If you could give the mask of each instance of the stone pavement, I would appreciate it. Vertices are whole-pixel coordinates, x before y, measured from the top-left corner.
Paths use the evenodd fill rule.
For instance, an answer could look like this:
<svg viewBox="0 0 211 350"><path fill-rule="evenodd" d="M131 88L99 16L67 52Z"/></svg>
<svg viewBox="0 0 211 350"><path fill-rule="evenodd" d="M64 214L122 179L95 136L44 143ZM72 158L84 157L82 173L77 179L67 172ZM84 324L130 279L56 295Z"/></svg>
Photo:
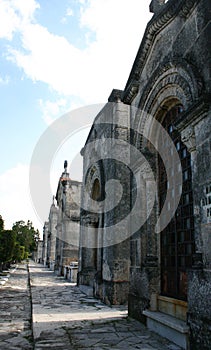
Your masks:
<svg viewBox="0 0 211 350"><path fill-rule="evenodd" d="M16 269L10 272L10 276L4 285L0 285L0 350L15 350L19 349L24 350L29 350L33 349L33 340L31 328L31 312L30 295L28 285L28 276L27 269L26 265L20 265Z"/></svg>
<svg viewBox="0 0 211 350"><path fill-rule="evenodd" d="M92 349L96 350L115 349L170 350L179 350L179 347L160 337L149 331L140 323L127 317L127 310L123 307L110 307L105 305L98 300L87 296L82 293L75 284L68 282L62 277L56 277L54 273L45 268L41 265L30 262L29 266L30 276L30 285L27 290L27 271L26 266L19 266L4 286L0 287L1 305L0 313L1 317L0 326L1 331L0 336L0 350L27 349L44 350L50 347L54 350L75 350ZM33 344L30 328L30 292L31 292L33 308ZM10 296L11 291L15 292Z"/></svg>

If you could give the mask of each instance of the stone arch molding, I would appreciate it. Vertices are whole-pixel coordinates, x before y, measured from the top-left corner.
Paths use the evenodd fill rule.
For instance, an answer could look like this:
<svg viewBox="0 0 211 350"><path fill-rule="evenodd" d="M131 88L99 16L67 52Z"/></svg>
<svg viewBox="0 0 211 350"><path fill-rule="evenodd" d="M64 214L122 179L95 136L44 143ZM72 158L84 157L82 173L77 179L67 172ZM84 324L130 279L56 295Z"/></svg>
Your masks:
<svg viewBox="0 0 211 350"><path fill-rule="evenodd" d="M92 192L95 181L98 180L100 184L100 188L102 185L101 176L101 172L100 168L98 164L94 164L88 171L87 175L86 176L85 185L87 192L91 194Z"/></svg>
<svg viewBox="0 0 211 350"><path fill-rule="evenodd" d="M95 227L99 222L99 213L96 212L98 211L93 210L93 203L95 204L91 196L93 189L94 184L96 180L99 181L100 187L100 191L102 191L101 174L100 168L98 164L93 164L88 170L86 175L85 178L83 192L83 204L81 208L81 209L85 210L86 215L82 217L81 223L87 225L87 224ZM89 209L91 206L92 210L90 212ZM83 246L86 246L86 242L85 245Z"/></svg>
<svg viewBox="0 0 211 350"><path fill-rule="evenodd" d="M141 135L149 114L154 117L158 116L160 111L168 105L171 108L170 101L176 101L182 104L185 110L188 110L199 98L202 92L203 82L196 72L193 66L192 66L185 61L179 61L177 60L163 65L162 67L159 67L148 82L141 97L138 108L137 114L135 117L135 128L141 132ZM138 146L136 141L135 144Z"/></svg>

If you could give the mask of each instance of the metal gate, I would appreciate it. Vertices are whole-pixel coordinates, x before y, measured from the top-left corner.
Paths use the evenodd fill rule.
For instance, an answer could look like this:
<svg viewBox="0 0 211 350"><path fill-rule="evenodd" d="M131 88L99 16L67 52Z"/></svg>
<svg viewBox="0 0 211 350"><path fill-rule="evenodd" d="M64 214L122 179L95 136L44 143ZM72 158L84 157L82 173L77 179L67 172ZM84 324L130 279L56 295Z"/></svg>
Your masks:
<svg viewBox="0 0 211 350"><path fill-rule="evenodd" d="M182 167L183 181L182 195L175 215L169 224L161 233L161 294L167 296L183 300L187 300L187 269L192 266L192 256L194 252L194 230L193 207L192 181L191 174L191 158L186 146L181 142L181 138L179 133L174 126L175 121L177 120L182 108L181 106L175 106L167 113L162 124L167 131L174 143L180 158ZM164 165L160 157L158 162L159 170L159 184L158 188L160 211L165 200L168 184Z"/></svg>

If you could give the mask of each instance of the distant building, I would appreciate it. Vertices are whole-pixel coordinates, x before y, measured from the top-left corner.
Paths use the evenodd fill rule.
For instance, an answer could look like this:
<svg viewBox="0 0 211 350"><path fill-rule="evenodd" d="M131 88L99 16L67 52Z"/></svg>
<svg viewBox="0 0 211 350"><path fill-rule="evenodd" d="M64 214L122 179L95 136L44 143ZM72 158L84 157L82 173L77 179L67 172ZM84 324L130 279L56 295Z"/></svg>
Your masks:
<svg viewBox="0 0 211 350"><path fill-rule="evenodd" d="M81 183L70 179L69 175L66 166L61 176L58 185L56 196L58 210L57 233L55 253L55 268L59 274L64 274L64 267L69 264L73 261L78 261L79 236L80 224L80 210L81 188Z"/></svg>
<svg viewBox="0 0 211 350"><path fill-rule="evenodd" d="M67 170L67 162L65 168L59 180L56 196L53 200L50 210L48 220L44 225L43 232L43 254L42 259L43 263L51 269L61 275L63 275L65 266L69 266L71 262L78 262L79 233L80 219L80 207L81 187L81 183L70 179Z"/></svg>
<svg viewBox="0 0 211 350"><path fill-rule="evenodd" d="M33 252L33 257L34 261L38 263L42 263L43 255L43 242L42 240L38 240L37 245L37 250Z"/></svg>
<svg viewBox="0 0 211 350"><path fill-rule="evenodd" d="M48 251L49 251L48 246L48 229L49 223L47 221L44 223L43 232L43 248L42 259L43 263L45 266L48 265L49 260Z"/></svg>

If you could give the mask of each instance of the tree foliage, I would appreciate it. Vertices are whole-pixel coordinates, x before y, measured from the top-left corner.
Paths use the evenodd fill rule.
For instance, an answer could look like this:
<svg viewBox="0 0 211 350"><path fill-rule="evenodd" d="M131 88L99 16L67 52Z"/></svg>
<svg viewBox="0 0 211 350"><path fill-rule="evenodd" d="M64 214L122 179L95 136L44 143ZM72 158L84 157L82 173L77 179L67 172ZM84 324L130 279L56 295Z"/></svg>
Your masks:
<svg viewBox="0 0 211 350"><path fill-rule="evenodd" d="M4 222L1 215L0 216L0 232L4 230Z"/></svg>
<svg viewBox="0 0 211 350"><path fill-rule="evenodd" d="M25 248L25 250L28 254L35 250L36 250L37 244L39 238L39 234L38 230L35 230L33 226L31 221L27 220L29 221L25 224L25 222L23 221L18 221L13 225L12 229L16 234L16 239L20 246L24 246Z"/></svg>
<svg viewBox="0 0 211 350"><path fill-rule="evenodd" d="M28 257L30 253L37 249L37 243L39 239L39 231L34 229L32 222L28 220L27 223L21 220L13 224L12 230L4 230L4 221L0 215L0 270L4 264L9 263L14 260L19 262L24 259Z"/></svg>
<svg viewBox="0 0 211 350"><path fill-rule="evenodd" d="M11 230L2 230L0 233L0 263L6 263L10 262L13 258L13 255L16 241L16 237L15 233Z"/></svg>

